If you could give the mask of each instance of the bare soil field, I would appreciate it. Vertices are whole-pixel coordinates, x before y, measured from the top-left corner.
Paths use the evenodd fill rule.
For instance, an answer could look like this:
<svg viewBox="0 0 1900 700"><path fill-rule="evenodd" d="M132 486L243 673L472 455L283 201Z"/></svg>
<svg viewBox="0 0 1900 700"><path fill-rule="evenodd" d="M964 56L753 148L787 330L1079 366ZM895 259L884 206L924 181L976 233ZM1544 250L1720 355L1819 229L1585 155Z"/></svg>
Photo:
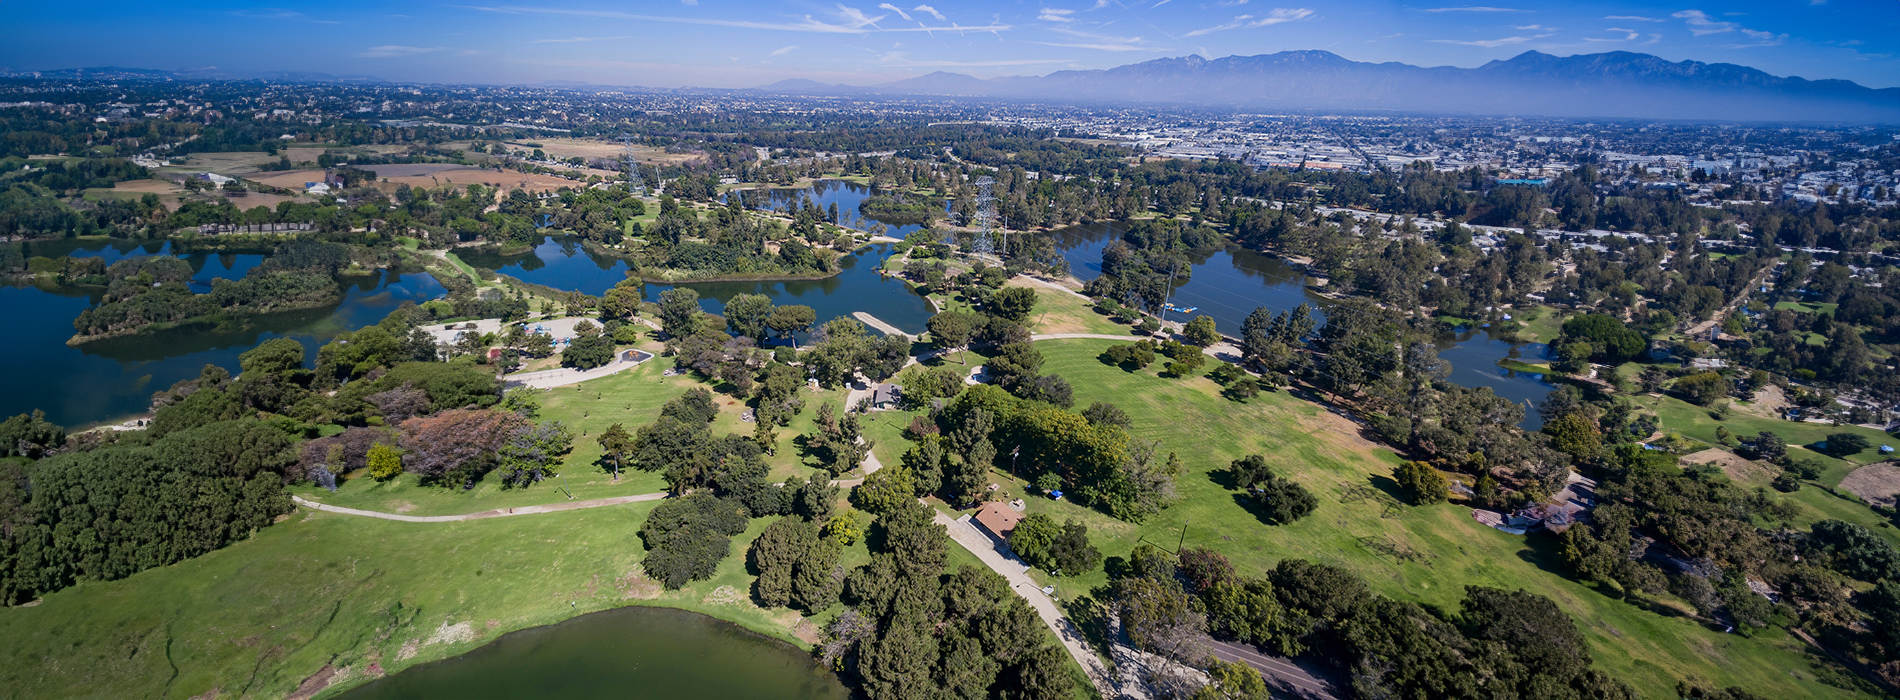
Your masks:
<svg viewBox="0 0 1900 700"><path fill-rule="evenodd" d="M1900 467L1891 462L1886 462L1864 466L1854 470L1841 482L1840 487L1852 493L1866 502L1885 507L1894 507L1900 494Z"/></svg>
<svg viewBox="0 0 1900 700"><path fill-rule="evenodd" d="M199 170L208 170L221 174L252 173L258 171L258 166L277 161L277 157L260 151L250 152L195 153L190 156L186 167ZM293 162L298 159L292 158Z"/></svg>
<svg viewBox="0 0 1900 700"><path fill-rule="evenodd" d="M467 168L463 165L440 163L416 164L368 165L356 167L374 172L380 177L391 178L420 176Z"/></svg>
<svg viewBox="0 0 1900 700"><path fill-rule="evenodd" d="M584 183L546 175L526 174L515 171L497 171L490 169L463 168L426 175L387 178L391 186L405 184L414 187L439 187L445 185L456 185L481 184L487 186L497 186L509 189L526 189L532 191L550 191L565 187L585 187Z"/></svg>
<svg viewBox="0 0 1900 700"><path fill-rule="evenodd" d="M115 183L113 190L120 192L166 194L181 192L182 188L177 184L168 180L158 179L144 179L142 180L131 180Z"/></svg>
<svg viewBox="0 0 1900 700"><path fill-rule="evenodd" d="M315 182L322 181L326 172L322 170L296 170L294 171L283 171L267 175L261 174L257 176L245 178L264 184L276 187L295 190L302 190L306 182Z"/></svg>
<svg viewBox="0 0 1900 700"><path fill-rule="evenodd" d="M1730 478L1738 482L1758 483L1772 479L1774 472L1762 465L1745 459L1731 452L1716 448L1711 448L1684 456L1681 460L1684 465L1707 464L1714 464L1721 468Z"/></svg>
<svg viewBox="0 0 1900 700"><path fill-rule="evenodd" d="M535 138L531 140L508 142L509 147L533 150L527 143L538 143L543 151L557 158L581 157L585 159L600 158L616 159L621 155L622 145L617 142L566 138L554 139ZM648 146L634 145L635 158L642 162L664 164L677 164L696 159L696 155L667 153L662 149Z"/></svg>
<svg viewBox="0 0 1900 700"><path fill-rule="evenodd" d="M1779 418L1782 411L1791 405L1780 388L1769 383L1756 392L1754 401L1745 403L1739 401L1732 403L1736 409L1750 414L1766 418Z"/></svg>

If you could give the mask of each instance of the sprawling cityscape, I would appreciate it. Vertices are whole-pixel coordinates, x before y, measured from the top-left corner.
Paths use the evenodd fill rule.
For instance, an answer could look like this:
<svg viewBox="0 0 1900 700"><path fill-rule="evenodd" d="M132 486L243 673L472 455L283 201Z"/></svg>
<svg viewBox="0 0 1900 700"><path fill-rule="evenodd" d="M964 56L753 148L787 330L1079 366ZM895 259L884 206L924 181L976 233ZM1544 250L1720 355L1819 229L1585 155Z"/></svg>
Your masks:
<svg viewBox="0 0 1900 700"><path fill-rule="evenodd" d="M165 65L101 38L1 50L0 125L0 303L10 314L0 408L0 698L1110 699L1425 698L1900 698L1900 97L1856 65L1803 77L1713 59L1817 30L1784 8L1751 14L1587 8L1620 28L1563 51L1547 16L1504 7L1359 8L1375 19L1451 32L1465 18L1511 15L1513 39L1428 39L1410 55L1273 49L1215 57L1159 44L1302 27L1326 36L1328 10L1174 8L1209 24L1159 24L1162 3L1070 9L847 8L780 22L670 9L431 8L441 22L504 22L541 32L552 16L634 28L516 42L513 52L559 51L534 79L466 80L449 59L495 67L492 47L460 49L459 34L338 54L316 66L263 58L178 70L70 65ZM738 36L910 34L848 70L825 46L731 44L707 27ZM277 21L291 47L364 9L348 4L322 11L220 11L203 22ZM613 63L626 41L673 46L689 34L706 47L680 64ZM1113 62L1043 59L1029 46L1181 56ZM22 27L61 27L57 14L10 7ZM1758 43L1622 51L1687 38ZM1884 44L1826 43L1877 62ZM411 77L356 75L380 62ZM1900 21L1872 7L1869 27Z"/></svg>

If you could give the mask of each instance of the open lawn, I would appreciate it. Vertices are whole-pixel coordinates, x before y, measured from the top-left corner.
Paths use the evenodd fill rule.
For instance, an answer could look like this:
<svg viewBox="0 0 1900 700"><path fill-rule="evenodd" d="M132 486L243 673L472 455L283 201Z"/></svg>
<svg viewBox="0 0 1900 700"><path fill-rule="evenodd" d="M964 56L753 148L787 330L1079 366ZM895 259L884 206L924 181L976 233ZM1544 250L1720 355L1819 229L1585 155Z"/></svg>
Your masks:
<svg viewBox="0 0 1900 700"><path fill-rule="evenodd" d="M1016 286L1034 289L1037 294L1037 303L1027 323L1036 335L1080 333L1124 335L1132 335L1130 326L1116 322L1110 317L1096 312L1086 298L1054 290L1039 284L1018 278L1010 280L1007 286Z"/></svg>
<svg viewBox="0 0 1900 700"><path fill-rule="evenodd" d="M198 558L114 582L86 583L49 595L38 606L0 609L1 687L14 697L105 698L284 697L326 664L340 670L325 698L371 678L468 651L508 632L624 605L654 605L699 611L805 647L818 639L818 628L841 610L837 605L809 621L790 609L761 609L751 602L744 550L773 519L755 519L711 578L669 593L643 575L638 562L646 555L636 533L653 502L580 511L456 523L402 523L304 510L236 545ZM852 567L869 559L863 541L847 549L840 563ZM981 564L960 548L950 547L947 568Z"/></svg>
<svg viewBox="0 0 1900 700"><path fill-rule="evenodd" d="M1179 453L1187 472L1178 480L1182 501L1144 524L1127 524L1069 503L1030 496L1030 509L1090 524L1093 542L1108 557L1124 557L1142 541L1171 551L1185 532L1186 545L1211 547L1229 556L1244 575L1259 576L1282 558L1297 557L1349 567L1385 595L1454 609L1467 584L1530 590L1554 599L1587 635L1598 666L1652 698L1671 698L1677 679L1692 678L1745 687L1765 697L1852 697L1856 694L1821 683L1801 642L1775 630L1750 639L1707 629L1683 617L1667 616L1606 596L1563 577L1555 540L1543 536L1515 537L1479 524L1460 506L1394 507L1396 486L1388 476L1399 457L1362 437L1355 422L1283 392L1264 394L1244 405L1219 397L1216 384L1204 378L1182 380L1158 378L1154 369L1130 373L1095 359L1111 340L1038 341L1037 346L1047 359L1043 372L1063 375L1073 384L1078 408L1098 400L1118 404L1134 418L1133 439L1159 442L1161 450ZM1317 513L1289 526L1264 526L1223 483L1227 462L1249 453L1263 453L1275 469L1308 487L1321 501ZM1107 582L1100 570L1072 579L1046 579L1070 598ZM1024 487L1014 483L1004 490L1020 494Z"/></svg>

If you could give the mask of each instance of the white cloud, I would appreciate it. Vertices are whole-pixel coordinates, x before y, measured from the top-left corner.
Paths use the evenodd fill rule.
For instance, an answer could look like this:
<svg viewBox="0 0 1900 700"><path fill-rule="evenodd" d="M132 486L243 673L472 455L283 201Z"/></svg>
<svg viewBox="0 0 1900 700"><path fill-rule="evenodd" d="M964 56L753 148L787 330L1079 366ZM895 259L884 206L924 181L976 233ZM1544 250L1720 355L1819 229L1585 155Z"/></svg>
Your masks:
<svg viewBox="0 0 1900 700"><path fill-rule="evenodd" d="M973 61L927 60L912 60L907 52L895 51L878 55L880 62L886 65L913 67L991 67L1025 65L1059 63L1068 63L1071 59L1037 59Z"/></svg>
<svg viewBox="0 0 1900 700"><path fill-rule="evenodd" d="M258 19L273 19L324 24L339 24L339 22L311 18L303 13L294 11L273 8L266 11L233 11L229 13L234 16Z"/></svg>
<svg viewBox="0 0 1900 700"><path fill-rule="evenodd" d="M1673 17L1685 20L1693 34L1697 36L1734 31L1738 25L1728 22L1722 22L1711 20L1706 13L1699 10L1684 10L1670 15Z"/></svg>
<svg viewBox="0 0 1900 700"><path fill-rule="evenodd" d="M796 45L787 45L771 52L769 55L774 57L783 55L799 49L800 47Z"/></svg>
<svg viewBox="0 0 1900 700"><path fill-rule="evenodd" d="M948 26L884 27L873 24L884 16L868 17L859 11L840 5L840 15L846 19L844 24L820 21L806 14L799 22L763 22L690 17L648 15L613 11L560 9L518 6L456 6L464 9L505 14L536 14L636 21L673 23L780 31L829 34L865 34L895 32L947 32L954 33L987 32L994 33L1014 29L1012 25L994 23L977 26L963 26L953 22Z"/></svg>
<svg viewBox="0 0 1900 700"><path fill-rule="evenodd" d="M1232 21L1219 25L1189 32L1184 36L1193 37L1238 28L1256 28L1303 20L1314 16L1314 11L1304 8L1291 9L1283 8L1276 8L1262 17L1251 15L1242 15L1235 17Z"/></svg>
<svg viewBox="0 0 1900 700"><path fill-rule="evenodd" d="M1515 26L1514 29L1522 30L1541 31L1555 31L1555 28L1547 27L1536 24L1530 24L1532 25Z"/></svg>
<svg viewBox="0 0 1900 700"><path fill-rule="evenodd" d="M395 45L385 45L387 46L372 47L356 55L360 57L396 57L443 51L449 47L419 47Z"/></svg>
<svg viewBox="0 0 1900 700"><path fill-rule="evenodd" d="M1492 48L1522 43L1550 36L1548 33L1534 36L1518 36L1487 40L1450 40L1446 39L1430 40L1436 43L1441 43Z"/></svg>
<svg viewBox="0 0 1900 700"><path fill-rule="evenodd" d="M1068 22L1073 21L1072 14L1076 11L1067 9L1063 9L1043 8L1038 16L1039 20L1054 22Z"/></svg>
<svg viewBox="0 0 1900 700"><path fill-rule="evenodd" d="M877 8L889 11L894 12L904 19L908 21L912 20L912 17L900 8L887 2L879 4Z"/></svg>
<svg viewBox="0 0 1900 700"><path fill-rule="evenodd" d="M1608 32L1625 32L1627 36L1620 38L1591 38L1587 37L1583 39L1584 41L1595 42L1617 42L1630 41L1634 40L1640 36L1639 32L1633 30L1622 28L1609 28L1604 30Z"/></svg>
<svg viewBox="0 0 1900 700"><path fill-rule="evenodd" d="M1223 0L1216 5L1219 7L1228 7L1238 5L1246 5L1250 0Z"/></svg>
<svg viewBox="0 0 1900 700"><path fill-rule="evenodd" d="M1447 7L1424 9L1424 12L1442 13L1443 12L1529 12L1529 10L1483 6L1464 6L1462 7Z"/></svg>
<svg viewBox="0 0 1900 700"><path fill-rule="evenodd" d="M1640 16L1607 16L1603 19L1649 22L1662 22L1666 21L1665 19Z"/></svg>
<svg viewBox="0 0 1900 700"><path fill-rule="evenodd" d="M916 12L926 13L931 15L940 21L947 21L947 17L930 5L921 4L912 9Z"/></svg>
<svg viewBox="0 0 1900 700"><path fill-rule="evenodd" d="M551 39L537 40L530 43L574 43L618 40L630 38L626 36L617 36L613 37L577 37L561 39Z"/></svg>
<svg viewBox="0 0 1900 700"><path fill-rule="evenodd" d="M1693 35L1700 36L1737 32L1748 38L1750 41L1727 45L1726 48L1749 48L1781 45L1786 42L1789 35L1748 29L1737 23L1712 20L1707 14L1699 10L1685 10L1670 15L1685 21Z"/></svg>

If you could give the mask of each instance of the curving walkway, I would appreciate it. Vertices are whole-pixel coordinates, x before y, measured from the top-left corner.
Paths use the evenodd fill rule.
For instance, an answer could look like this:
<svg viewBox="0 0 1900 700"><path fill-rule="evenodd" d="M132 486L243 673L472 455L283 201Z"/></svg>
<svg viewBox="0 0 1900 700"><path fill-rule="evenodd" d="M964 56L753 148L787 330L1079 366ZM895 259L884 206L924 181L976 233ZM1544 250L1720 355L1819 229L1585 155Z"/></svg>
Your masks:
<svg viewBox="0 0 1900 700"><path fill-rule="evenodd" d="M576 510L664 499L668 493L652 493L599 499L498 509L465 514L434 516L414 516L349 508L314 502L293 494L292 499L298 506L320 511L404 522L428 523L465 521Z"/></svg>

